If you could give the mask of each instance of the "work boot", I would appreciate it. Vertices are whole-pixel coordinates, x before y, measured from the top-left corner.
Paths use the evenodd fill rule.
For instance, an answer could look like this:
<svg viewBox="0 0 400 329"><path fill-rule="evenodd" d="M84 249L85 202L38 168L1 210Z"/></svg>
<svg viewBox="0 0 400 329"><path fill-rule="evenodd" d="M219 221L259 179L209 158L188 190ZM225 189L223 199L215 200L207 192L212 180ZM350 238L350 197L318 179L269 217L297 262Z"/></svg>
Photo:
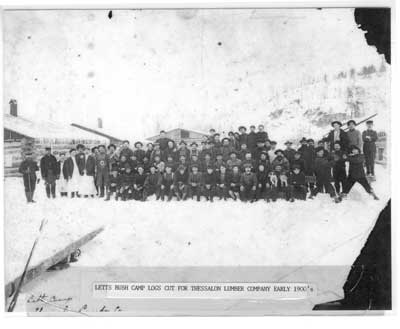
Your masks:
<svg viewBox="0 0 400 329"><path fill-rule="evenodd" d="M104 187L101 187L100 190L100 198L104 197L105 196L104 191Z"/></svg>
<svg viewBox="0 0 400 329"><path fill-rule="evenodd" d="M75 192L71 192L71 198L75 198Z"/></svg>
<svg viewBox="0 0 400 329"><path fill-rule="evenodd" d="M107 193L107 197L106 197L105 201L109 201L110 199L110 193Z"/></svg>

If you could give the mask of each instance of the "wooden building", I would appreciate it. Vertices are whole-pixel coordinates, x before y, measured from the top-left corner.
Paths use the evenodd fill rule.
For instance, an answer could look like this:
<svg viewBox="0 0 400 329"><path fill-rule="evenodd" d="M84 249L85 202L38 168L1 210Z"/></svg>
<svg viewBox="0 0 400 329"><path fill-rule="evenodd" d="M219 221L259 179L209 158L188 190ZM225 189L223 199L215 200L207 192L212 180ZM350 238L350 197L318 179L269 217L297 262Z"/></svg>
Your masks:
<svg viewBox="0 0 400 329"><path fill-rule="evenodd" d="M36 121L29 120L21 117L8 114L4 114L3 118L4 138L4 172L5 176L13 176L18 175L18 169L21 162L27 152L33 152L35 158L39 160L44 153L45 146L50 146L55 154L62 151L66 153L70 149L81 143L88 147L92 147L101 144L105 144L109 143L109 139L83 130L69 125L62 125L54 122Z"/></svg>
<svg viewBox="0 0 400 329"><path fill-rule="evenodd" d="M208 136L207 134L185 129L177 128L172 130L166 131L166 137L171 139L177 143L178 143L183 140L184 141L188 144L192 143L190 142L195 142L200 143L204 136ZM158 135L147 138L147 140L154 142L162 136Z"/></svg>
<svg viewBox="0 0 400 329"><path fill-rule="evenodd" d="M386 132L382 131L380 131L376 133L378 134L378 139L376 143L377 151L376 158L376 162L380 164L385 165L387 164L387 156L388 152L387 137Z"/></svg>
<svg viewBox="0 0 400 329"><path fill-rule="evenodd" d="M93 129L79 124L73 123L70 125L72 126L83 130L107 139L111 142L110 143L118 145L118 144L122 143L123 140L121 139L106 133L102 131L99 130L102 129L103 123L101 118L98 118L98 129Z"/></svg>

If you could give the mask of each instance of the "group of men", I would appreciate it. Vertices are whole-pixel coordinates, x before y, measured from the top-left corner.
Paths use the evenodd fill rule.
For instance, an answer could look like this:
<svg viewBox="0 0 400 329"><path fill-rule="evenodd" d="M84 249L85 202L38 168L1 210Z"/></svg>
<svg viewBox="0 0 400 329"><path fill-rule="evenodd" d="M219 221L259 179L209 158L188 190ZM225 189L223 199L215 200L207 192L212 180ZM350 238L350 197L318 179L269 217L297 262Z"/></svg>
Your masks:
<svg viewBox="0 0 400 329"><path fill-rule="evenodd" d="M148 143L145 150L141 142L136 142L132 151L129 141L125 141L118 147L112 144L107 147L101 145L90 149L81 144L69 151L69 156L60 152L58 159L52 153L50 148L46 148L46 153L40 161L40 172L45 184L48 198L56 198L56 184L62 197L97 197L109 199L146 201L150 195L155 195L156 200L179 200L193 199L200 201L202 196L212 203L216 198L225 200L229 198L246 202L253 202L258 200L273 201L282 198L292 202L296 199L306 200L308 192L310 199L323 192L330 194L335 202L340 202L347 194L356 182L360 183L369 194L377 199L366 176L364 166L366 167L367 175L373 178L377 136L372 121L367 121L367 129L361 134L357 129L353 119L347 122L348 131L342 130L342 123L338 121L332 122L333 130L315 146L313 139L301 138L299 147L295 150L291 141L285 142L285 150L277 149L277 143L269 139L263 125L251 126L248 134L246 127L240 126L237 132L229 132L227 137L223 137L212 128L199 144L192 141L189 146L184 140L177 145L161 130L159 139L154 143ZM20 170L23 176L27 202L32 202L36 181L37 164L28 153L27 158L21 163ZM347 171L346 162L350 165Z"/></svg>

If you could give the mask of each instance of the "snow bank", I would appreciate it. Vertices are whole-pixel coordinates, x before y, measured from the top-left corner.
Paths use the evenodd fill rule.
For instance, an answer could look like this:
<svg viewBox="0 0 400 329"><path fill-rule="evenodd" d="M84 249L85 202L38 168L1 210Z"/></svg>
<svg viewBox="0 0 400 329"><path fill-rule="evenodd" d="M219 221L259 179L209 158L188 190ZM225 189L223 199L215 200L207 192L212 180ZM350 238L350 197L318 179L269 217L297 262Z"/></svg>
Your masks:
<svg viewBox="0 0 400 329"><path fill-rule="evenodd" d="M33 258L32 265L51 255L59 248L98 227L104 225L106 230L83 248L79 266L226 266L287 266L322 265L349 265L353 263L375 223L377 217L390 196L388 171L378 166L378 180L373 186L382 200L374 202L358 185L351 193L348 199L339 204L334 204L327 195L318 195L316 199L291 203L281 200L274 203L259 202L252 204L231 201L210 203L190 201L184 202L161 202L152 200L144 203L132 201L128 202L105 201L97 199L57 199L47 201L42 183L37 187L36 204L26 204L23 192L22 179L8 177L5 181L5 203L6 281L21 273L42 218L49 220Z"/></svg>

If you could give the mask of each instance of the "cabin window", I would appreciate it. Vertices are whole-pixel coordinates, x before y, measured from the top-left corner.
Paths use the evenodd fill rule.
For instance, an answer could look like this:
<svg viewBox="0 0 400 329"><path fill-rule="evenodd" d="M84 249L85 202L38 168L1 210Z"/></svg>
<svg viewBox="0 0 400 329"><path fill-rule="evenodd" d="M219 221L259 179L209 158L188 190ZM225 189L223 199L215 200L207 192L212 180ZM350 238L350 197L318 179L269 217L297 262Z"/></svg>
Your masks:
<svg viewBox="0 0 400 329"><path fill-rule="evenodd" d="M181 134L180 134L182 139L189 138L190 136L190 135L189 131L185 130L181 130Z"/></svg>

